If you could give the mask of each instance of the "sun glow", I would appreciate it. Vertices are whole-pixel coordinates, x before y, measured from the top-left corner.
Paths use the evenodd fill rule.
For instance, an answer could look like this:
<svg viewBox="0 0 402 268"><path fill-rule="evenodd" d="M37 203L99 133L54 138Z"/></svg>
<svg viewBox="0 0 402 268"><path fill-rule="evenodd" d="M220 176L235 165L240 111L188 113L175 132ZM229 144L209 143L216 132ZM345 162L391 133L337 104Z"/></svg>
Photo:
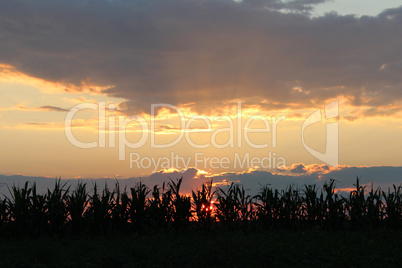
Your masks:
<svg viewBox="0 0 402 268"><path fill-rule="evenodd" d="M113 87L113 85L99 85L95 83L88 78L80 81L79 85L71 83L59 82L50 81L35 77L31 75L22 72L13 66L5 64L0 64L0 83L9 83L29 85L35 87L39 89L44 93L49 94L58 94L63 92L76 93L82 93L84 92L94 94L100 94L105 90L109 89Z"/></svg>

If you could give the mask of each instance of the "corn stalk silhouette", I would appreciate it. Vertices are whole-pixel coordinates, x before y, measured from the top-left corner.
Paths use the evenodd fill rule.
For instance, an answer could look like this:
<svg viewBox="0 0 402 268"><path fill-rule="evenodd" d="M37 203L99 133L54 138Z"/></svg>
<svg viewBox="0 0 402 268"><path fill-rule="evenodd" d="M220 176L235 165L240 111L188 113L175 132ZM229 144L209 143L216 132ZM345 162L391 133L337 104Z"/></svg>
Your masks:
<svg viewBox="0 0 402 268"><path fill-rule="evenodd" d="M192 229L208 231L213 227L245 230L257 229L261 230L283 228L287 229L304 228L316 228L328 230L353 229L353 230L383 228L402 229L402 186L394 186L386 192L372 186L370 191L366 193L366 186L361 185L359 178L356 178L355 189L346 196L338 195L334 179L324 183L321 189L314 185L305 185L300 189L292 185L280 191L269 186L262 186L258 194L252 197L247 192L242 185L232 183L228 186L213 189L212 181L206 181L199 190L191 191L191 197L181 193L183 178L164 183L160 189L156 184L151 191L144 183L140 182L130 189L121 191L118 181L112 191L105 185L101 191L95 183L92 190L88 193L86 184L80 181L73 191L58 179L53 189L49 189L43 195L39 194L35 183L31 185L27 182L21 187L13 185L9 190L11 196L0 199L0 236L37 236L43 234L64 234L69 231L75 234L88 233L102 236L111 230L117 231L141 233L151 230L175 230Z"/></svg>
<svg viewBox="0 0 402 268"><path fill-rule="evenodd" d="M195 218L198 224L200 229L209 231L211 227L214 219L213 210L213 205L212 200L215 192L211 190L213 184L211 179L202 185L201 190L196 190L196 192L192 191L193 205L193 211L195 214Z"/></svg>

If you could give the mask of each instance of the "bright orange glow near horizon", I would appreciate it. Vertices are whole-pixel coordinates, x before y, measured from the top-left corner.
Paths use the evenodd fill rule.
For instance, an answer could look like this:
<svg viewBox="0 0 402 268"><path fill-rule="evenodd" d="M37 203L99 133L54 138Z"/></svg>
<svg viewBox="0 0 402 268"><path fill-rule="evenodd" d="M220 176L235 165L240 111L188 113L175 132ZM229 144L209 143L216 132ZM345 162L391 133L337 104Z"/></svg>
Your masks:
<svg viewBox="0 0 402 268"><path fill-rule="evenodd" d="M57 168L56 174L51 168L44 174L40 160L25 159L26 163L35 162L36 169L28 163L28 169L9 157L3 159L8 168L2 172L9 174L20 172L36 176L47 175L74 177L101 177L111 172L107 170L111 164L117 168L112 174L118 173L125 177L146 175L164 170L166 172L191 168L197 168L206 175L211 176L222 173L247 171L251 169L261 169L261 162L250 166L243 163L244 157L265 159L269 171L276 172L272 167L273 161L289 167L299 163L310 165L318 163L306 152L293 149L301 146L300 141L301 124L315 109L307 106L304 110L293 110L288 108L273 111L263 110L256 104L250 106L237 100L215 110L225 116L199 114L192 109L190 104L174 108L163 107L153 116L148 113L137 114L147 123L147 129L143 129L137 120L129 121L123 130L119 128L119 122L130 118L124 111L106 111L104 120L99 117L98 110L83 109L75 113L70 125L77 140L84 142L98 142L100 132L104 133L105 148L81 149L69 144L64 134L66 115L74 105L66 96L70 93L60 92L65 100L54 106L20 102L16 102L9 108L3 106L2 132L8 136L18 132L22 137L29 135L28 141L37 136L36 145L41 144L39 151L50 151L44 141L51 140L59 144L62 162L80 162L80 157L73 159L79 155L101 165L94 170L88 161L76 167L74 172ZM391 118L379 117L375 120L368 118L351 121L347 118L357 112L346 98L341 98L338 121L342 130L340 134L340 150L348 152L340 155L340 164L353 165L400 165L397 152L391 153L383 148L396 146L395 142L400 142L396 138L402 131L398 124L401 120L397 114ZM350 136L370 131L374 136L383 133L396 137L384 140L378 149L374 143L370 149L376 149L369 155L363 153L367 148L360 147L358 143L350 144ZM325 129L323 124L317 124L306 129L305 135L306 143L324 152L325 140L316 137L325 137ZM129 156L132 152L140 157L171 158L179 157L186 158L183 162L172 161L158 166L144 162L142 167L130 169ZM146 134L147 140L142 147L134 149L126 148L126 158L123 162L118 160L119 135L125 135L128 144L134 143ZM151 148L150 135L154 136L154 143L167 144L174 142L182 134L180 142L175 142L173 147L165 148ZM210 160L214 157L227 158L231 165L216 163L203 163ZM25 147L17 146L12 150L23 159L31 154L23 153ZM13 85L23 90L28 80L18 80L13 76ZM105 99L103 94L92 93L92 97L105 101L109 105L114 103L113 98ZM49 121L34 121L35 114L43 114L49 117ZM362 134L359 138L360 144L369 144L372 138ZM78 98L74 96L75 101L80 98L84 102L75 102L85 104L88 98L84 95ZM194 155L198 153L203 160L198 161ZM185 125L181 125L180 115L185 119ZM4 111L11 115L4 120ZM105 129L98 128L100 123L104 123ZM36 93L34 89L29 89L33 97ZM150 123L151 119L155 122L152 130ZM11 66L2 65L3 68L13 69ZM94 99L91 103L98 106L98 102ZM378 119L381 119L381 128L379 128ZM48 161L45 153L42 160ZM251 148L256 145L264 148ZM41 92L43 98L47 93ZM378 156L373 159L372 154ZM35 145L30 143L29 148Z"/></svg>

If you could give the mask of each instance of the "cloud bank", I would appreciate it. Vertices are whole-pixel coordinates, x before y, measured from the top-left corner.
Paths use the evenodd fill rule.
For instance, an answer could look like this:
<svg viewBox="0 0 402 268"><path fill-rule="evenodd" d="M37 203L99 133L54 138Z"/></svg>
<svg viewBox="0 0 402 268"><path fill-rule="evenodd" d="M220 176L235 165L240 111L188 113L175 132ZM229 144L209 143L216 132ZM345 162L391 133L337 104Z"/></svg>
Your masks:
<svg viewBox="0 0 402 268"><path fill-rule="evenodd" d="M318 18L309 18L308 13L313 5L325 1L321 0L287 1L269 0L245 0L241 1L223 0L155 0L149 1L97 0L50 1L4 0L0 12L0 63L13 66L19 71L33 77L64 84L64 90L71 92L84 90L98 92L100 88L106 95L127 99L120 107L130 114L149 111L151 103L167 103L179 106L188 103L197 112L206 112L234 99L240 99L246 104L256 104L271 110L287 107L294 109L313 106L331 98L344 97L355 107L361 107L364 115L392 115L401 110L402 92L402 26L402 7L386 10L375 17L340 16L334 13Z"/></svg>
<svg viewBox="0 0 402 268"><path fill-rule="evenodd" d="M74 179L68 180L64 178L61 180L71 186L71 190L75 189L77 182L80 181L86 182L89 190L93 188L94 182L102 189L106 183L112 189L118 180L121 189L133 187L137 182L141 181L151 188L155 185L159 185L161 187L163 183L173 179L183 178L182 188L181 189L183 193L190 193L201 186L206 180L213 179L214 186L219 187L224 187L232 182L242 184L251 196L257 194L261 186L268 184L276 189L285 189L290 185L298 186L300 189L307 185L315 184L320 187L331 179L336 180L336 185L338 189L346 193L347 189L354 188L353 184L355 183L358 176L362 185L366 185L366 189L370 190L372 182L375 188L380 187L385 191L394 184L398 186L402 184L402 167L391 167L387 166L371 167L351 167L347 166L332 168L326 165L312 165L306 166L302 164L297 164L290 167L286 170L282 170L277 173L265 171L252 170L247 172L239 173L227 173L212 175L206 174L199 170L192 168L180 171L163 171L157 172L146 177L118 178L98 178ZM20 175L0 175L0 194L9 196L9 188L13 185L19 185L21 188L27 180L31 183L36 182L39 192L44 193L47 188L54 188L55 179L43 177L32 177ZM293 173L296 166L297 168L297 174Z"/></svg>

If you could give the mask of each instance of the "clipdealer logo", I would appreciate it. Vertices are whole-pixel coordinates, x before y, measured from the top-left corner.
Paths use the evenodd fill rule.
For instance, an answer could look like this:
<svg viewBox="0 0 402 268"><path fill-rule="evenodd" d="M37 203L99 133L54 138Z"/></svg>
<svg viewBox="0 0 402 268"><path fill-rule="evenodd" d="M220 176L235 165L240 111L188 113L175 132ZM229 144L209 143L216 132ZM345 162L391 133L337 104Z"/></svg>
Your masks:
<svg viewBox="0 0 402 268"><path fill-rule="evenodd" d="M325 120L334 119L338 119L339 115L339 101L334 101L324 107L324 113L319 109L312 113L303 123L301 132L302 138L302 143L305 149L312 155L326 164L333 166L338 165L339 159L339 125L338 121L326 124L326 137L325 148L326 148L324 153L315 150L306 144L305 139L304 133L306 128L311 125Z"/></svg>
<svg viewBox="0 0 402 268"><path fill-rule="evenodd" d="M107 107L105 102L96 103L83 103L76 105L70 109L65 118L65 134L70 143L79 148L87 149L92 148L106 148L106 132L108 136L108 148L118 148L118 160L126 160L127 148L138 149L149 143L151 149L173 148L184 139L191 148L195 149L216 148L214 149L240 148L244 145L254 149L277 148L277 133L278 125L281 121L286 120L286 116L282 115L269 118L261 115L250 115L243 124L241 101L237 103L237 115L233 118L226 116L219 116L209 117L201 115L197 115L187 118L179 107L168 104L152 104L149 123L144 117L137 115L127 117L123 115L106 115L107 113L116 111L116 105L110 103ZM142 156L138 153L130 152L130 168L145 169L153 168L152 172L168 168L184 169L189 168L191 163L197 168L205 169L212 168L228 169L238 167L242 169L256 168L278 168L286 165L285 158L278 156L272 152L263 157L252 157L248 152L243 154L236 152L232 158L226 157L208 157L200 152L194 153L193 157L185 157L171 152L170 156L148 157ZM325 163L333 166L338 164L338 122L332 123L327 125L326 153L321 153L308 146L305 142L304 132L307 127L324 119L319 109L304 120L301 132L303 146L309 153ZM98 111L98 141L83 142L74 137L72 129L74 116L80 111L87 109ZM156 111L159 107L173 110L180 119L178 135L175 140L167 143L157 143L155 137L156 121ZM141 137L135 142L129 141L126 136L127 126L132 123L137 124L140 129ZM271 133L271 143L256 144L249 138L249 133ZM325 106L325 119L333 118L338 116L338 101ZM191 138L190 133L205 132L211 134L208 142L203 144L197 143ZM189 132L191 125L197 121L203 122L208 127ZM217 134L225 133L229 136L225 143L218 143ZM249 126L255 121L259 121L264 124L264 128L253 129ZM228 127L212 128L213 123L224 121Z"/></svg>

